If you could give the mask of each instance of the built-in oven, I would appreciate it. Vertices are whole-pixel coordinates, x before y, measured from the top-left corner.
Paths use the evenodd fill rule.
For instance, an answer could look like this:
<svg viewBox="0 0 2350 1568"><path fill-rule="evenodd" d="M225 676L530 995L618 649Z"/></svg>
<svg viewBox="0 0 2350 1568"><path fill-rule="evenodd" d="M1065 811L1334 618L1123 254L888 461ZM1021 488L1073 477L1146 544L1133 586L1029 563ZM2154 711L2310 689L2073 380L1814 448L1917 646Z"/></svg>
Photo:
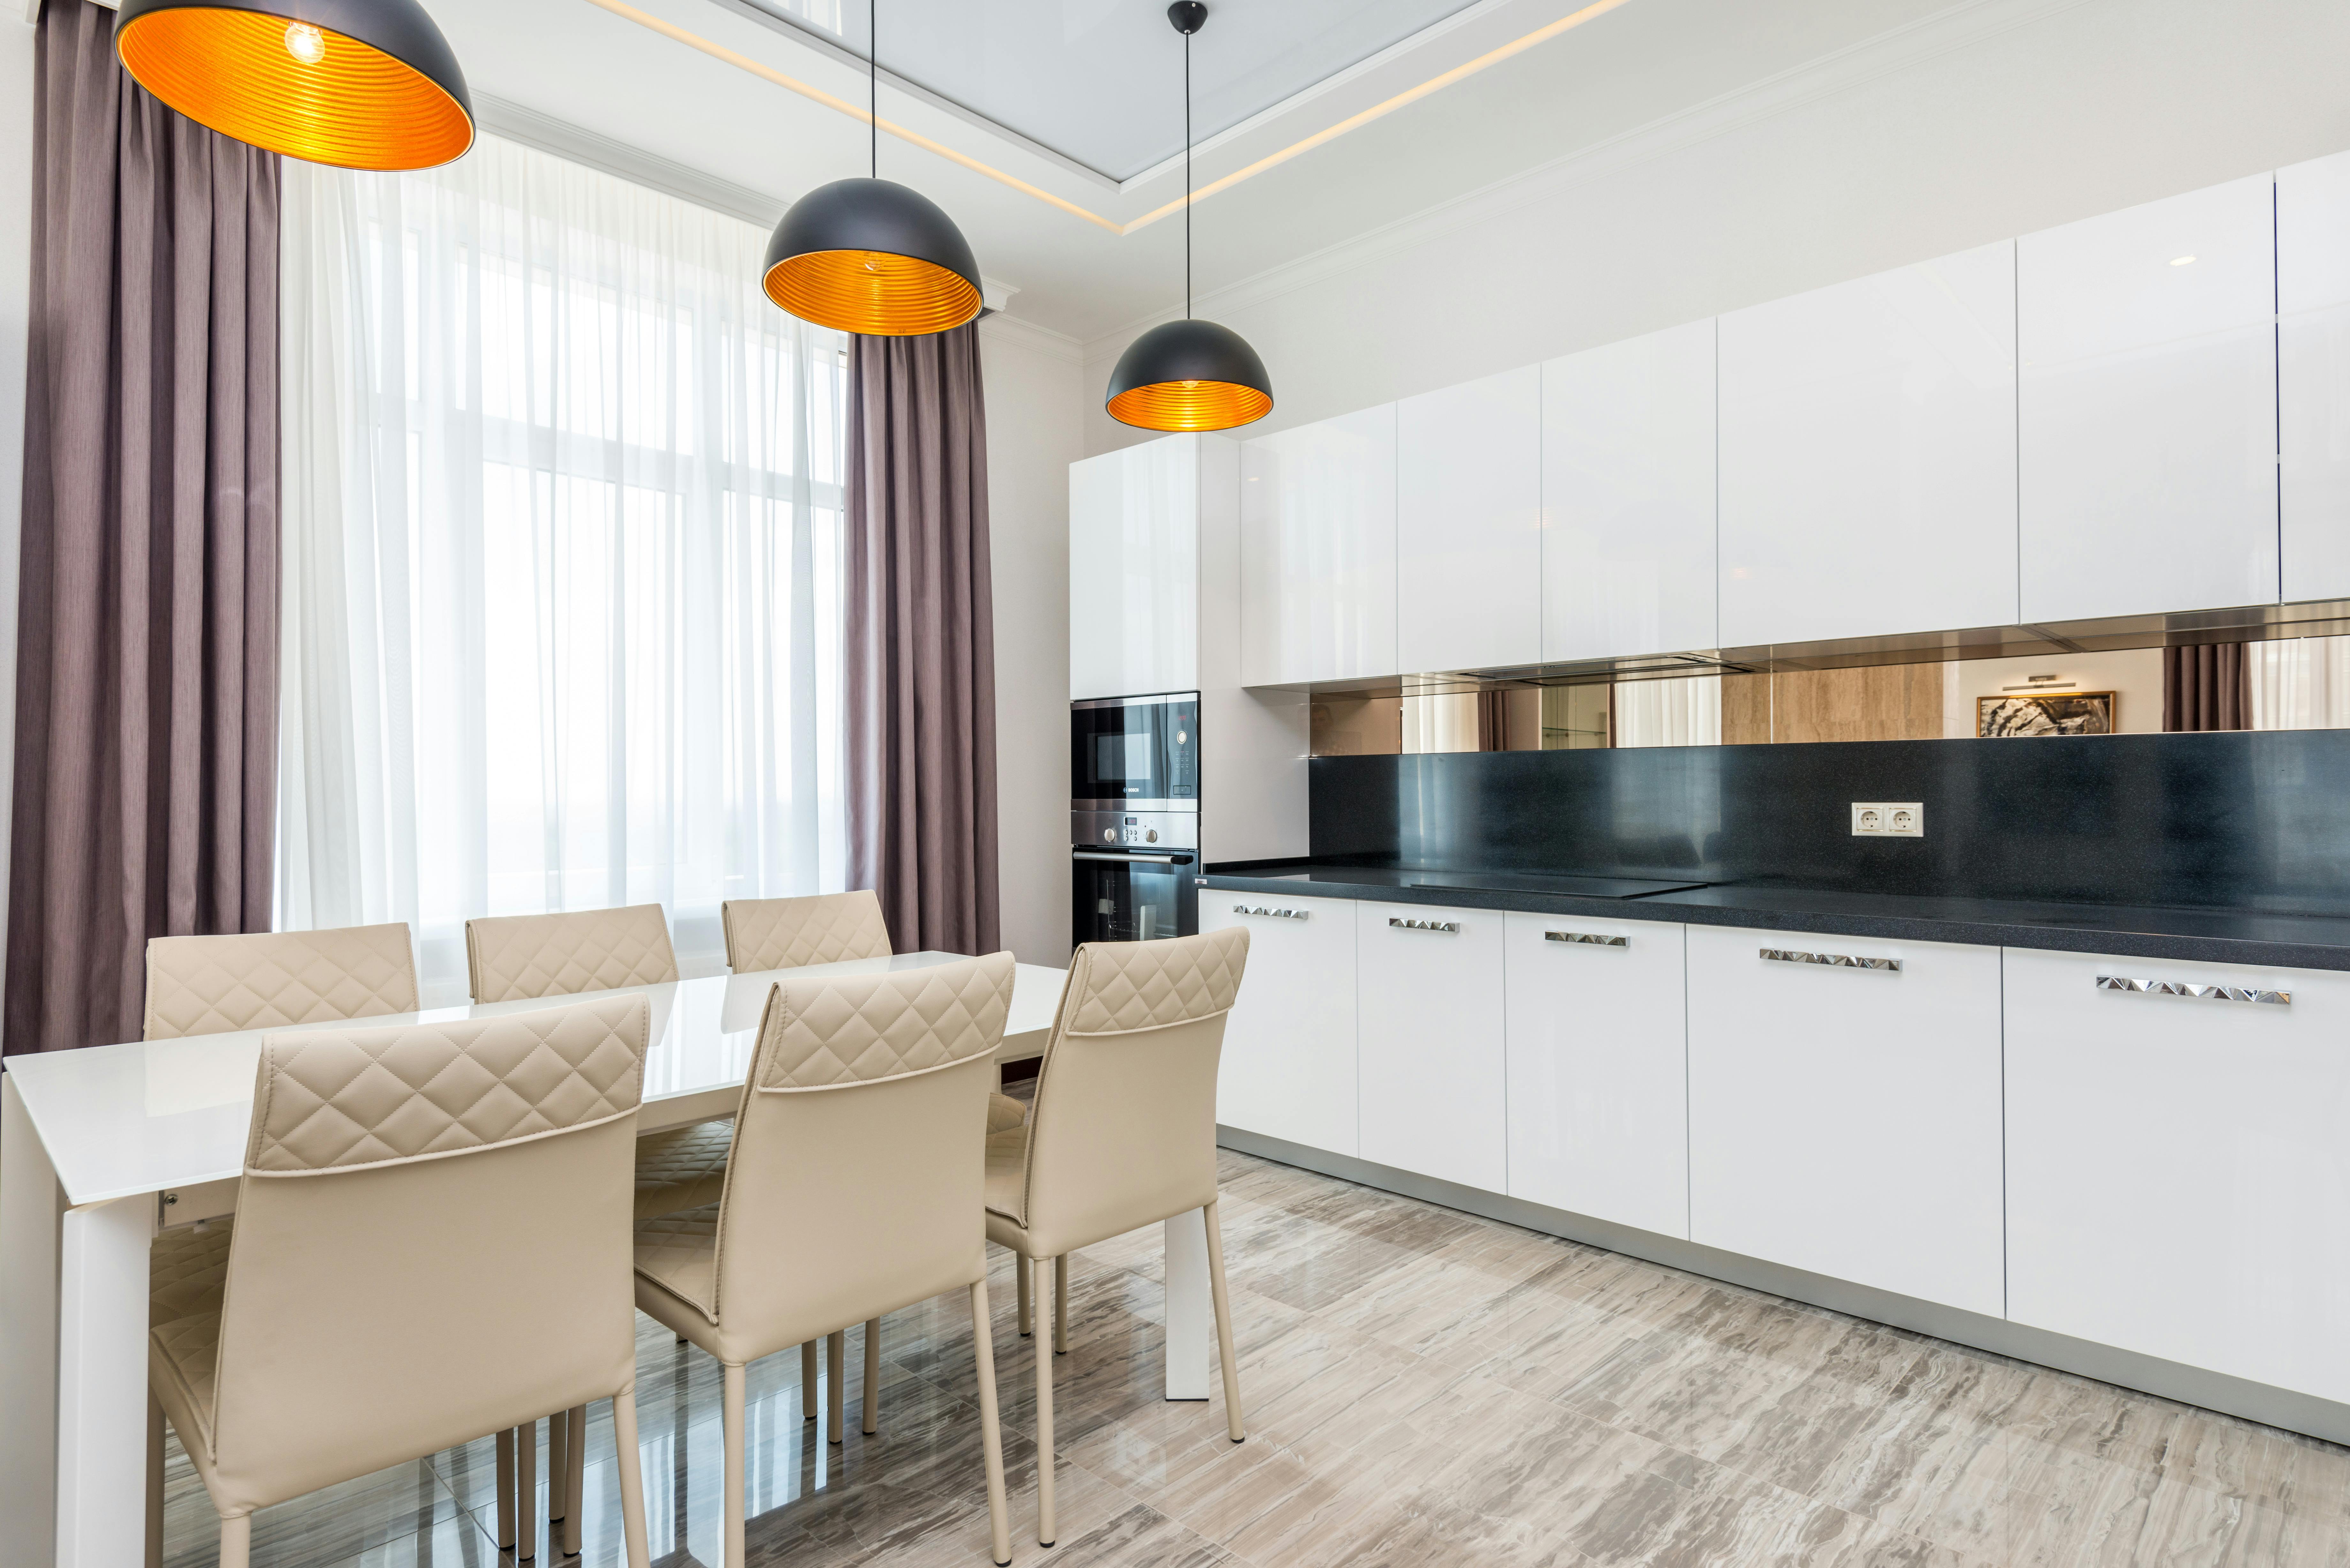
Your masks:
<svg viewBox="0 0 2350 1568"><path fill-rule="evenodd" d="M1079 701L1071 706L1071 807L1073 812L1198 813L1200 777L1197 692Z"/></svg>
<svg viewBox="0 0 2350 1568"><path fill-rule="evenodd" d="M1082 813L1072 815L1081 836L1073 846L1073 942L1146 940L1197 933L1197 815L1174 813Z"/></svg>

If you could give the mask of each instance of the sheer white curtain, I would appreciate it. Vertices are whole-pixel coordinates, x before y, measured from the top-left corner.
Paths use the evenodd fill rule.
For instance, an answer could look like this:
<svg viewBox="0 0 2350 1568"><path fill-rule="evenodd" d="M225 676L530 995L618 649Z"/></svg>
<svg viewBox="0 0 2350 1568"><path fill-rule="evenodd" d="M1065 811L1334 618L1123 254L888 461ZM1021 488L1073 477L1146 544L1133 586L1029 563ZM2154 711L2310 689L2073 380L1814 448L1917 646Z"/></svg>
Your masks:
<svg viewBox="0 0 2350 1568"><path fill-rule="evenodd" d="M465 918L659 901L668 906L687 971L717 966L721 899L837 889L846 867L839 774L840 525L845 339L788 318L761 296L762 233L742 222L530 149L486 137L457 165L417 175L364 175L288 161L285 194L285 665L277 901L281 929L406 919L420 937L428 991L463 990Z"/></svg>
<svg viewBox="0 0 2350 1568"><path fill-rule="evenodd" d="M1719 745L1721 739L1721 677L1713 675L1618 682L1614 689L1616 745L1620 748Z"/></svg>
<svg viewBox="0 0 2350 1568"><path fill-rule="evenodd" d="M2253 730L2350 727L2350 636L2272 640L2245 645L2250 665Z"/></svg>

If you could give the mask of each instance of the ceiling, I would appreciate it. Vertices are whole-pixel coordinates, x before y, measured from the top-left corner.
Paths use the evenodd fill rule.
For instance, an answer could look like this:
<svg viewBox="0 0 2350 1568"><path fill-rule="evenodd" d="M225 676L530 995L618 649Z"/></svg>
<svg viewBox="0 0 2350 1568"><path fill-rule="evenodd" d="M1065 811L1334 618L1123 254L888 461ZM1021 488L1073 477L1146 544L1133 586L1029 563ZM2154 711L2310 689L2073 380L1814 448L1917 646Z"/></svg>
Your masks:
<svg viewBox="0 0 2350 1568"><path fill-rule="evenodd" d="M1160 5L1142 0L1030 0L1019 5L976 4L972 0L877 0L881 63L891 72L1113 181L1126 181L1181 152L1183 144L1182 41ZM1192 40L1193 123L1199 137L1224 130L1470 6L1475 0L1212 0L1210 21ZM738 0L866 57L869 34L867 0Z"/></svg>
<svg viewBox="0 0 2350 1568"><path fill-rule="evenodd" d="M1161 0L884 0L880 117L936 149L883 135L879 172L914 185L947 208L972 242L985 275L1019 289L1009 314L1087 342L1181 304L1183 225L1180 219L1180 160L1117 182L1041 139L1047 133L1114 167L1180 144L1179 58ZM1197 288L1205 295L1762 82L1951 6L1951 0L1618 0L1616 6L1212 194L1195 208ZM855 52L751 11L749 0L424 0L459 55L475 92L737 187L775 215L809 188L866 169L865 77ZM1327 25L1264 20L1276 58L1219 66L1220 118L1247 117L1202 142L1196 158L1201 186L1256 163L1588 7L1590 0L1398 0L1364 5L1377 25L1340 19L1322 0L1224 0L1198 48L1226 21L1237 36L1253 13L1320 16ZM908 71L962 54L959 92L998 91L1024 130L1008 130L972 105L893 75L898 12L906 15ZM1411 16L1440 18L1385 50L1253 112L1246 106L1364 47ZM1147 100L1159 117L1149 135L1123 127ZM830 106L774 78L834 97Z"/></svg>

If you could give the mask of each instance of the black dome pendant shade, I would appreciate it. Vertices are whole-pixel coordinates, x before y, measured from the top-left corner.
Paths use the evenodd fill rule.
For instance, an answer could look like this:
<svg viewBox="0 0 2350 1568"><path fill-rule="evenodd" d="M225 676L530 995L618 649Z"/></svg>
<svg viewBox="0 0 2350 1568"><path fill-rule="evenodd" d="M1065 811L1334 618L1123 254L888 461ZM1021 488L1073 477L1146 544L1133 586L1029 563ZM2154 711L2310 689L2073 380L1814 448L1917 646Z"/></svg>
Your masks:
<svg viewBox="0 0 2350 1568"><path fill-rule="evenodd" d="M1179 0L1168 9L1170 21L1185 40L1185 206L1186 317L1151 328L1128 347L1112 372L1105 406L1111 417L1133 427L1170 432L1225 430L1261 420L1274 406L1270 379L1261 358L1244 338L1229 328L1191 317L1191 118L1190 40L1205 22L1208 8L1198 0Z"/></svg>
<svg viewBox="0 0 2350 1568"><path fill-rule="evenodd" d="M444 36L416 0L122 0L114 31L114 52L130 76L163 104L216 132L269 151L320 164L369 171L405 171L438 166L465 154L475 138L475 119L466 83Z"/></svg>
<svg viewBox="0 0 2350 1568"><path fill-rule="evenodd" d="M843 179L812 190L794 204L775 228L765 253L762 286L774 303L795 317L847 332L875 336L912 336L947 331L976 317L983 306L976 257L954 223L938 205L909 187L878 179L878 30L876 26L868 47L871 67L873 162L877 176Z"/></svg>

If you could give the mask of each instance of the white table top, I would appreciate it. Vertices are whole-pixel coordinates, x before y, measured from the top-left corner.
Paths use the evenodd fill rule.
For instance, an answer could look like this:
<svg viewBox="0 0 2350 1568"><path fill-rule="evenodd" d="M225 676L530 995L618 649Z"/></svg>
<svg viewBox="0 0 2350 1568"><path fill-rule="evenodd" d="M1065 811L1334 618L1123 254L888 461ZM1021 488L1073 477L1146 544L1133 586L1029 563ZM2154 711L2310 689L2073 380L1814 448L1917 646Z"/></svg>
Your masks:
<svg viewBox="0 0 2350 1568"><path fill-rule="evenodd" d="M261 1043L272 1033L494 1017L581 1001L567 995L487 1004L469 1004L400 1014L14 1056L5 1068L42 1141L70 1206L234 1178L242 1172ZM920 952L781 971L708 977L592 994L643 993L653 1014L639 1124L649 1130L732 1112L749 1063L767 992L779 977L897 971L961 961L961 955ZM1005 1040L1049 1030L1066 981L1066 971L1019 963Z"/></svg>

